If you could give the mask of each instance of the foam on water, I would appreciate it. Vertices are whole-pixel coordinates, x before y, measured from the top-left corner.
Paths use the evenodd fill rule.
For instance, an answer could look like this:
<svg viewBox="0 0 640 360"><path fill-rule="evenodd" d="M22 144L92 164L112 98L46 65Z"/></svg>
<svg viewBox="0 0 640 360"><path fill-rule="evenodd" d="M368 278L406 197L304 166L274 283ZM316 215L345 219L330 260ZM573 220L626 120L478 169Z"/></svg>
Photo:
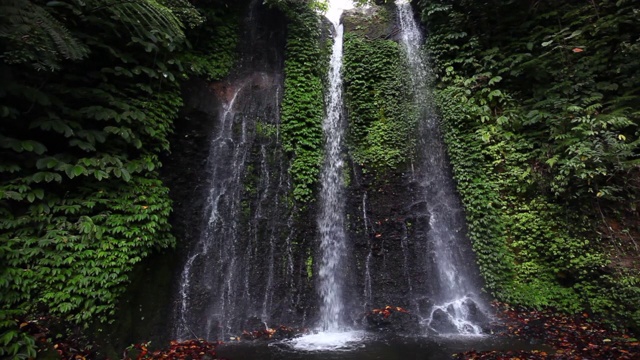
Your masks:
<svg viewBox="0 0 640 360"><path fill-rule="evenodd" d="M300 351L309 351L313 352L318 351L348 351L363 347L362 343L367 337L367 333L364 331L347 331L345 332L323 332L307 335L290 340L286 340L285 343L289 345L294 349Z"/></svg>

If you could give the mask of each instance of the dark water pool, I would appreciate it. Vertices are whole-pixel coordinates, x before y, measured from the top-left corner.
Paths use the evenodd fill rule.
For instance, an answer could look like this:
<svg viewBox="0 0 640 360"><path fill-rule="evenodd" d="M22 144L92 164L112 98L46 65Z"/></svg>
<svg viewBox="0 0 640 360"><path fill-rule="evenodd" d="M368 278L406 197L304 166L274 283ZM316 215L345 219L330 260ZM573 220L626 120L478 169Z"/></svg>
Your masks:
<svg viewBox="0 0 640 360"><path fill-rule="evenodd" d="M484 351L489 350L532 350L536 349L545 350L539 345L535 345L520 341L515 341L493 336L449 336L427 337L395 336L387 338L376 335L369 335L363 340L358 341L338 350L317 350L313 351L294 349L290 343L280 342L227 343L218 348L218 353L220 357L232 360L248 360L252 359L269 360L330 359L341 360L429 360L452 359L452 354L472 350Z"/></svg>

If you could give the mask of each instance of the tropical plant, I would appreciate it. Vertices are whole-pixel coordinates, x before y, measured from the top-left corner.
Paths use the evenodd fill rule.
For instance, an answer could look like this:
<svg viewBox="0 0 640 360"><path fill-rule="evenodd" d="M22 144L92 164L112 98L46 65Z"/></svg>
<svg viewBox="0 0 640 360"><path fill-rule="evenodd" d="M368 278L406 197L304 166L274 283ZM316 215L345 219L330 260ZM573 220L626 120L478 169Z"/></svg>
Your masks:
<svg viewBox="0 0 640 360"><path fill-rule="evenodd" d="M169 150L168 138L182 102L176 78L184 72L174 52L185 47L185 27L201 24L203 18L188 2L176 0L164 3L148 0L118 2L101 0L37 1L3 0L0 4L0 76L3 85L0 96L0 260L3 264L0 274L0 355L11 358L35 357L36 343L30 335L21 331L24 325L34 321L56 320L82 330L94 321L107 322L114 314L116 301L127 283L129 271L153 250L173 246L175 241L169 231L168 218L171 207L167 189L159 179L160 153Z"/></svg>
<svg viewBox="0 0 640 360"><path fill-rule="evenodd" d="M417 1L429 31L428 47L434 60L438 82L438 96L444 120L445 134L459 187L469 218L470 233L489 289L501 299L532 306L553 306L573 311L585 308L601 314L615 315L630 320L627 325L640 324L639 314L632 304L638 302L637 270L619 267L612 255L629 236L612 230L611 221L637 225L637 160L640 142L638 138L640 61L637 43L640 27L634 19L638 10L632 1L566 2L538 1L529 3L505 0L488 3L457 0L453 1ZM616 297L610 289L618 289L626 296Z"/></svg>

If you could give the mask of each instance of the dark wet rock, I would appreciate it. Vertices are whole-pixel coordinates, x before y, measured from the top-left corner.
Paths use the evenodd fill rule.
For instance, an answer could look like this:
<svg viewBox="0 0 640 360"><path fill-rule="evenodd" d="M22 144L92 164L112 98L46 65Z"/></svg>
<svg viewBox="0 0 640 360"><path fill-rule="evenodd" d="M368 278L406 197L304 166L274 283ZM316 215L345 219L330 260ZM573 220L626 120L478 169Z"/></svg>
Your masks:
<svg viewBox="0 0 640 360"><path fill-rule="evenodd" d="M396 12L394 7L388 4L383 6L376 5L360 8L356 8L345 11L342 17L342 22L344 26L345 32L350 32L362 35L368 39L391 39L395 40L399 33L399 29L396 25Z"/></svg>
<svg viewBox="0 0 640 360"><path fill-rule="evenodd" d="M420 327L419 321L419 317L399 307L394 307L388 306L383 309L375 309L367 314L366 318L369 329L377 331L386 331L402 333L405 332L413 332Z"/></svg>
<svg viewBox="0 0 640 360"><path fill-rule="evenodd" d="M456 326L453 322L451 317L448 313L441 309L434 310L430 324L430 327L437 332L443 334L457 333L458 331Z"/></svg>
<svg viewBox="0 0 640 360"><path fill-rule="evenodd" d="M485 324L489 322L489 318L487 314L484 313L472 299L468 299L462 304L467 308L468 314L467 319L473 323L478 324Z"/></svg>
<svg viewBox="0 0 640 360"><path fill-rule="evenodd" d="M243 331L241 337L231 338L239 341L240 339L249 341L258 340L281 340L290 339L304 335L309 333L309 330L305 328L297 328L281 325L275 328L266 328L258 329L250 331L247 330Z"/></svg>

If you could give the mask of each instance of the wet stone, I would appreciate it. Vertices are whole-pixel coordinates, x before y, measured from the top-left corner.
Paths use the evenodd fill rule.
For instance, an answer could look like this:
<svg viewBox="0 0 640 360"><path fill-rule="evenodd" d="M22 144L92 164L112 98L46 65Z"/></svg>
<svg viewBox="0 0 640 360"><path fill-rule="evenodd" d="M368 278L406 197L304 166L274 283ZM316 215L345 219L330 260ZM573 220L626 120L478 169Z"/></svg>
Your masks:
<svg viewBox="0 0 640 360"><path fill-rule="evenodd" d="M430 327L434 330L439 333L457 333L458 331L457 327L453 322L451 317L448 313L441 309L434 310L430 324Z"/></svg>
<svg viewBox="0 0 640 360"><path fill-rule="evenodd" d="M369 330L375 331L394 332L399 333L414 332L420 328L420 320L418 316L414 314L412 314L401 308L395 308L388 306L384 309L375 309L366 315L367 325Z"/></svg>

